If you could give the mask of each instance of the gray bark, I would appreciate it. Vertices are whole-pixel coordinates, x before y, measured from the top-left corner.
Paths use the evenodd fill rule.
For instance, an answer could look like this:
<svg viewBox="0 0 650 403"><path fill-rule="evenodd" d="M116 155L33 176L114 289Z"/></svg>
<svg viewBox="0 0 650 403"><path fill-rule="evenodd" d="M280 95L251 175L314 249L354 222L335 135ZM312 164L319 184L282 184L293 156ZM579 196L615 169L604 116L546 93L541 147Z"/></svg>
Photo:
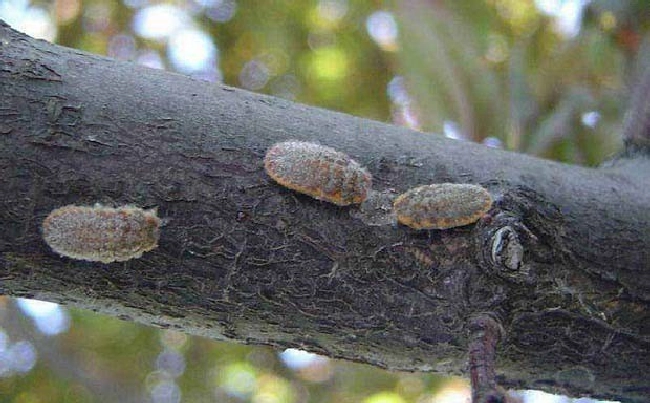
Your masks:
<svg viewBox="0 0 650 403"><path fill-rule="evenodd" d="M306 349L314 352L392 369L466 373L469 317L486 311L499 320L505 332L496 361L500 385L643 402L650 393L646 375L650 372L650 195L648 174L650 159L638 148L599 170L572 166L455 141L184 77L49 44L17 33L2 22L0 38L0 293L62 303L156 326L169 327L210 338ZM417 231L392 223L378 225L357 207L339 207L304 196L277 185L264 172L262 162L266 148L287 138L319 142L349 154L373 173L375 190L386 195L424 184L450 182L482 184L496 200L488 215L474 225L440 231ZM41 239L40 224L52 209L68 204L89 205L98 203L156 208L165 221L158 248L126 263L101 264L73 260L55 255Z"/></svg>

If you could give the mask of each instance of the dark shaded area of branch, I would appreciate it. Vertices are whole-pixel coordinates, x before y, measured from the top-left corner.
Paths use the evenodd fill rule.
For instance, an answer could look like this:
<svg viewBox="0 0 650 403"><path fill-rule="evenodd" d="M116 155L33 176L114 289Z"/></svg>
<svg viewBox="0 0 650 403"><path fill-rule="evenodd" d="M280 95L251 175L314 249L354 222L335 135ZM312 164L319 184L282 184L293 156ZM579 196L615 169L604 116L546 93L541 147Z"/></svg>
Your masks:
<svg viewBox="0 0 650 403"><path fill-rule="evenodd" d="M0 24L0 280L0 293L65 303L130 320L219 339L293 347L395 369L464 373L467 367L468 319L486 311L504 327L505 337L497 358L497 377L502 385L643 401L650 391L645 378L650 369L650 218L647 180L648 160L624 158L610 168L596 170L560 164L450 140L149 69L56 46L26 37ZM377 225L372 215L381 212L334 206L281 188L266 176L261 165L265 150L275 142L292 138L320 142L347 153L369 168L379 195L436 182L478 183L488 188L496 201L489 213L475 225L442 231L415 231L393 224ZM42 242L39 225L52 209L68 204L91 205L97 202L155 207L165 222L158 248L137 260L108 264L75 261L57 256Z"/></svg>

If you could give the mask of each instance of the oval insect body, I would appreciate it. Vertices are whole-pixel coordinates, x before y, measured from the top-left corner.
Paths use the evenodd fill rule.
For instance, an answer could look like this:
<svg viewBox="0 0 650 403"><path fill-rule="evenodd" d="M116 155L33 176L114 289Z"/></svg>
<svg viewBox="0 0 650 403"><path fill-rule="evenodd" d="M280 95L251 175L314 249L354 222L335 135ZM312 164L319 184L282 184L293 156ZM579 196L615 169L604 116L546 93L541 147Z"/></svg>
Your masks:
<svg viewBox="0 0 650 403"><path fill-rule="evenodd" d="M92 206L82 206L68 205L52 211L42 223L42 234L45 241L53 250L61 255L75 259L108 263L116 261L124 261L141 257L142 253L156 248L159 237L161 220L157 216L156 209L144 210L138 207L126 206L115 208L98 205Z"/></svg>
<svg viewBox="0 0 650 403"><path fill-rule="evenodd" d="M281 185L320 200L343 206L359 203L365 200L372 185L372 177L360 164L345 154L337 151L333 148L309 142L288 141L275 144L268 150L264 161L265 169L269 176Z"/></svg>
<svg viewBox="0 0 650 403"><path fill-rule="evenodd" d="M486 189L478 185L443 183L422 186L411 189L397 198L394 204L395 212L400 223L416 229L444 229L467 225L476 221L488 211L492 204L491 196Z"/></svg>

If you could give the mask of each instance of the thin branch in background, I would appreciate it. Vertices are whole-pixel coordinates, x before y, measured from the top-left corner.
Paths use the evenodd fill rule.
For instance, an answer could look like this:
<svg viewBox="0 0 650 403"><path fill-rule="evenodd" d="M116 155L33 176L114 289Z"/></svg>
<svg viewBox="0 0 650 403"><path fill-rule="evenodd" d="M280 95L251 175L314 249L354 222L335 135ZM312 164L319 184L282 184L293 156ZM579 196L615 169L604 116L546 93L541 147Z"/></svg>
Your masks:
<svg viewBox="0 0 650 403"><path fill-rule="evenodd" d="M633 153L640 150L646 153L650 152L650 68L647 68L643 74L642 78L638 81L638 85L634 90L629 109L625 117L623 132L623 136L627 153Z"/></svg>

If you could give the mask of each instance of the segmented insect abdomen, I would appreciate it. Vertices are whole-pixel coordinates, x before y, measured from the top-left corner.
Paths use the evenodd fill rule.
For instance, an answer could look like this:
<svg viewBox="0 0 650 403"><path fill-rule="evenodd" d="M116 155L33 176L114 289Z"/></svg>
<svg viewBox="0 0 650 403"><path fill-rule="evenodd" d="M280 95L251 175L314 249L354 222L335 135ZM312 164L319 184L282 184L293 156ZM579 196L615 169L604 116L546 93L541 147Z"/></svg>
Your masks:
<svg viewBox="0 0 650 403"><path fill-rule="evenodd" d="M157 216L155 210L145 210L131 206L126 206L115 208L98 205L92 207L69 205L53 210L43 222L42 227L42 234L45 241L53 250L61 255L75 259L108 263L116 261L123 261L141 257L142 253L156 248L160 231L160 220Z"/></svg>
<svg viewBox="0 0 650 403"><path fill-rule="evenodd" d="M359 203L365 199L372 186L372 177L361 165L348 156L329 147L313 143L294 141L288 141L275 144L268 151L265 158L265 168L268 175L281 185L317 199L333 203L342 206Z"/></svg>
<svg viewBox="0 0 650 403"><path fill-rule="evenodd" d="M467 225L476 221L490 209L492 204L492 199L487 189L477 185L465 184L442 183L422 186L411 189L397 198L394 204L395 212L400 223L416 229L444 229Z"/></svg>

